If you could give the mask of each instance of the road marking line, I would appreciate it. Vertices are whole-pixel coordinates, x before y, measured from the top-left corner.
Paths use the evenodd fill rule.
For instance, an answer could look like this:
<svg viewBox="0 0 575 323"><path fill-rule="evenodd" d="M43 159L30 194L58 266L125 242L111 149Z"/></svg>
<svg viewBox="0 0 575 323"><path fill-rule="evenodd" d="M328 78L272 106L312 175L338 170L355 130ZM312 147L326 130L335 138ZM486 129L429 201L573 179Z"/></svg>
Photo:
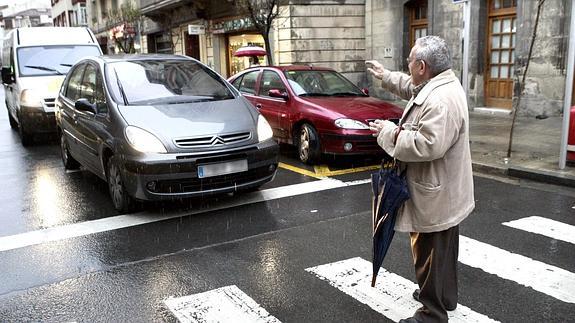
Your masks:
<svg viewBox="0 0 575 323"><path fill-rule="evenodd" d="M564 302L571 303L575 303L575 274L563 269L523 256L468 238L460 235L459 261L464 264L484 271L502 278L513 281L553 297Z"/></svg>
<svg viewBox="0 0 575 323"><path fill-rule="evenodd" d="M553 239L560 240L574 244L575 244L575 226L537 216L533 216L502 223L503 225L525 231L542 235Z"/></svg>
<svg viewBox="0 0 575 323"><path fill-rule="evenodd" d="M328 177L353 173L372 170L376 170L380 168L380 165L375 165L358 167L332 171L327 165L320 165L314 166L314 171L311 171L291 165L279 162L278 167L308 176L319 179L323 179Z"/></svg>
<svg viewBox="0 0 575 323"><path fill-rule="evenodd" d="M319 179L324 179L327 177L319 175L314 172L301 168L280 162L278 165L278 167L288 170L307 176Z"/></svg>
<svg viewBox="0 0 575 323"><path fill-rule="evenodd" d="M210 208L183 211L167 214L161 214L143 211L139 213L122 215L54 227L7 236L0 237L0 252L56 241L124 228L186 216L220 210L254 203L261 202L343 187L369 183L371 180L365 180L346 182L335 179L328 178L322 180L279 187L239 195L229 200L223 201L217 205Z"/></svg>
<svg viewBox="0 0 575 323"><path fill-rule="evenodd" d="M236 285L231 285L202 293L175 298L169 298L163 301L168 308L180 322L250 322L273 323L282 323L278 319L273 316L242 291Z"/></svg>
<svg viewBox="0 0 575 323"><path fill-rule="evenodd" d="M388 318L396 322L403 318L410 317L422 304L413 299L412 294L418 285L398 275L389 272L381 267L375 289L371 287L372 264L364 259L357 257L333 263L307 268L306 271L311 272L321 279L362 303L367 305ZM456 310L448 312L450 322L498 322L488 317L474 311L465 306L458 304Z"/></svg>
<svg viewBox="0 0 575 323"><path fill-rule="evenodd" d="M328 166L320 165L322 166L318 166L314 167L315 171L316 174L327 177L353 173L372 170L376 170L380 168L380 165L375 165L358 167L332 171L333 170L330 170Z"/></svg>

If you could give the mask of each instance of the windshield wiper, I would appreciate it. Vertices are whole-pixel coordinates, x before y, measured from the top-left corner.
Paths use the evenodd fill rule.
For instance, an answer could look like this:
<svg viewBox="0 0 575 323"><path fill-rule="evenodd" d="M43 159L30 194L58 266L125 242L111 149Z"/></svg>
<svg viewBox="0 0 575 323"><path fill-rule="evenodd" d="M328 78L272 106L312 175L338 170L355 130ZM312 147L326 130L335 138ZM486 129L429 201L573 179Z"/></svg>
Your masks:
<svg viewBox="0 0 575 323"><path fill-rule="evenodd" d="M365 94L360 94L353 92L335 92L337 93L332 93L329 95L334 96L365 96Z"/></svg>
<svg viewBox="0 0 575 323"><path fill-rule="evenodd" d="M73 64L65 63L61 63L60 65L62 66L71 67L73 66Z"/></svg>
<svg viewBox="0 0 575 323"><path fill-rule="evenodd" d="M30 68L37 69L45 71L55 72L59 75L64 75L63 73L55 69L46 67L44 66L29 65L25 65L25 67Z"/></svg>
<svg viewBox="0 0 575 323"><path fill-rule="evenodd" d="M307 96L330 96L330 94L315 92L311 92L307 93L303 93L299 95L300 97Z"/></svg>
<svg viewBox="0 0 575 323"><path fill-rule="evenodd" d="M128 106L129 104L128 100L125 93L122 85L119 79L116 69L114 67L115 77L116 75L117 84L119 88L119 90L122 96L124 103L124 105Z"/></svg>

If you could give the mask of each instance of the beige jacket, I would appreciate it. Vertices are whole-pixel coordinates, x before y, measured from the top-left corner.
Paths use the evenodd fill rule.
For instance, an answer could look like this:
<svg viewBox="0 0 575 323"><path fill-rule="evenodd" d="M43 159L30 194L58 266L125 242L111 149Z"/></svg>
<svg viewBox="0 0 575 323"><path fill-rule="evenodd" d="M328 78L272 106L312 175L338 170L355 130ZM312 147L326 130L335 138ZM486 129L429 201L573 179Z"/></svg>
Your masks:
<svg viewBox="0 0 575 323"><path fill-rule="evenodd" d="M422 88L416 97L412 96L413 87L410 76L400 72L385 71L382 80L382 86L397 95L405 99L410 99L403 113L404 124L395 144L393 143L395 127L389 123L384 126L377 139L379 145L389 154L407 166L407 180L411 197L400 210L394 230L405 232L431 232L442 231L457 225L471 213L475 206L471 159L469 141L469 120L466 96L459 81L451 70L447 70L433 78Z"/></svg>

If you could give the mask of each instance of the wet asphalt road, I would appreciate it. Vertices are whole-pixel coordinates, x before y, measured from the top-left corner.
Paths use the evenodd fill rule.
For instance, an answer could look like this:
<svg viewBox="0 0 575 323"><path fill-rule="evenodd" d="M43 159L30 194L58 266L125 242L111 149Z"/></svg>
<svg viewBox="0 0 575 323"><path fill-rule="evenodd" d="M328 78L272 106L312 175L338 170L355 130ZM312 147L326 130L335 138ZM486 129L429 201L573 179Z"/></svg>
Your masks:
<svg viewBox="0 0 575 323"><path fill-rule="evenodd" d="M138 216L145 219L166 218L159 221L44 243L0 252L0 322L38 321L121 322L176 321L162 301L167 298L199 293L234 284L282 322L389 322L384 316L307 272L306 268L356 257L369 260L371 256L371 191L367 183L249 203L251 197L293 184L319 182L319 179L281 168L275 179L255 193L144 206ZM22 147L16 132L10 129L5 112L0 111L0 173L5 188L0 191L0 238L69 224L90 223L85 221L111 219L117 216L108 197L105 182L85 171L66 172L62 166L56 141L42 137L37 144L28 148ZM575 191L560 187L475 176L477 208L461 226L461 235L575 273L575 246L571 243L503 226L503 222L531 216L539 216L575 226ZM470 266L460 264L459 289L460 303L495 320L506 322L574 322L575 305ZM414 281L408 235L396 234L384 265L386 269ZM332 176L341 182L369 179L369 171ZM348 160L329 165L331 169L365 165L365 161ZM283 148L281 160L287 164L304 168L294 160L293 151Z"/></svg>

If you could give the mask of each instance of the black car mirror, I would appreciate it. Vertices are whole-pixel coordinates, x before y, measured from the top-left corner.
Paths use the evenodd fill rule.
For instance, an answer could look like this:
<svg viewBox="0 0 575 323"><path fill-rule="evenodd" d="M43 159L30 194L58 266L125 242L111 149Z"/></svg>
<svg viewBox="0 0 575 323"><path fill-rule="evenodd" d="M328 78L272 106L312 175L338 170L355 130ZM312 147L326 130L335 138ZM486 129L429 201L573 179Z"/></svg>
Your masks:
<svg viewBox="0 0 575 323"><path fill-rule="evenodd" d="M94 114L98 113L97 112L97 108L95 104L90 103L87 99L83 98L79 99L75 102L75 108L80 111L90 112Z"/></svg>
<svg viewBox="0 0 575 323"><path fill-rule="evenodd" d="M269 96L272 97L277 98L281 98L285 100L289 100L287 99L289 98L287 92L283 91L283 92L278 89L270 89L268 93Z"/></svg>
<svg viewBox="0 0 575 323"><path fill-rule="evenodd" d="M10 67L2 67L1 71L2 81L2 82L6 84L10 84L13 83L13 75L11 72L11 71Z"/></svg>

